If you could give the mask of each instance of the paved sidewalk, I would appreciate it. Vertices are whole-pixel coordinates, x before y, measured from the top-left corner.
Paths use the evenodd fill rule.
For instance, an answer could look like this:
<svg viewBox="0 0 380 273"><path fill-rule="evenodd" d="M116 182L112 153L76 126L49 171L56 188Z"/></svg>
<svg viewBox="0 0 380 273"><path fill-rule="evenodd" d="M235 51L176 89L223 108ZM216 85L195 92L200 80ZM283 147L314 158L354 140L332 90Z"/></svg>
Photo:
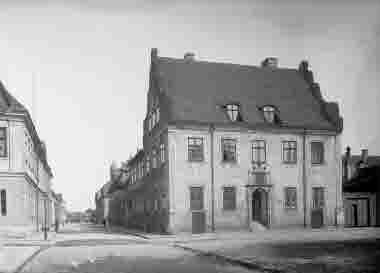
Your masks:
<svg viewBox="0 0 380 273"><path fill-rule="evenodd" d="M28 260L40 251L43 248L39 246L5 246L0 248L0 273L9 273L14 272Z"/></svg>

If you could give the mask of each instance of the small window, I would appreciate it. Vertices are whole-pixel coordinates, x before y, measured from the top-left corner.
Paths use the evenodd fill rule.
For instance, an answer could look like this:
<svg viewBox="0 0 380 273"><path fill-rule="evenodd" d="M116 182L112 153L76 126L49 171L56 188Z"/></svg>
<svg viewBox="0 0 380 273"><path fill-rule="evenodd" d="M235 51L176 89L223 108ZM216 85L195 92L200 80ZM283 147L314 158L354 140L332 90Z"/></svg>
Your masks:
<svg viewBox="0 0 380 273"><path fill-rule="evenodd" d="M133 200L127 200L127 207L130 211L133 207Z"/></svg>
<svg viewBox="0 0 380 273"><path fill-rule="evenodd" d="M286 187L285 190L285 208L296 209L297 207L297 192L296 187Z"/></svg>
<svg viewBox="0 0 380 273"><path fill-rule="evenodd" d="M240 105L236 104L229 104L225 105L225 108L228 116L231 121L242 121L242 119L240 111Z"/></svg>
<svg viewBox="0 0 380 273"><path fill-rule="evenodd" d="M154 128L156 124L156 115L154 110L152 113L152 128Z"/></svg>
<svg viewBox="0 0 380 273"><path fill-rule="evenodd" d="M235 187L224 187L223 190L223 209L226 210L235 210L236 208L236 194Z"/></svg>
<svg viewBox="0 0 380 273"><path fill-rule="evenodd" d="M157 152L155 148L152 150L152 168L157 168Z"/></svg>
<svg viewBox="0 0 380 273"><path fill-rule="evenodd" d="M283 144L283 162L286 163L296 163L297 161L297 142L295 141L284 141Z"/></svg>
<svg viewBox="0 0 380 273"><path fill-rule="evenodd" d="M316 208L321 208L325 207L325 203L324 188L322 187L314 187L312 188L313 192L313 208L318 209Z"/></svg>
<svg viewBox="0 0 380 273"><path fill-rule="evenodd" d="M191 187L190 190L190 209L193 210L203 210L203 188L201 187Z"/></svg>
<svg viewBox="0 0 380 273"><path fill-rule="evenodd" d="M311 142L311 163L314 164L323 164L324 162L324 147L323 142Z"/></svg>
<svg viewBox="0 0 380 273"><path fill-rule="evenodd" d="M161 163L164 163L165 161L165 145L166 144L162 143L160 145L160 159Z"/></svg>
<svg viewBox="0 0 380 273"><path fill-rule="evenodd" d="M191 162L198 161L203 161L204 159L204 153L203 142L203 138L199 137L188 137L188 161L193 161Z"/></svg>
<svg viewBox="0 0 380 273"><path fill-rule="evenodd" d="M269 123L273 123L277 120L275 120L276 117L275 112L275 108L272 106L264 106L262 109L265 121Z"/></svg>
<svg viewBox="0 0 380 273"><path fill-rule="evenodd" d="M7 155L7 141L6 128L2 127L1 129L0 127L0 157L6 157Z"/></svg>
<svg viewBox="0 0 380 273"><path fill-rule="evenodd" d="M236 150L236 140L234 139L222 139L222 157L223 162L235 162L237 161Z"/></svg>
<svg viewBox="0 0 380 273"><path fill-rule="evenodd" d="M261 164L265 163L266 161L266 142L263 140L256 140L252 142L252 163Z"/></svg>
<svg viewBox="0 0 380 273"><path fill-rule="evenodd" d="M150 171L150 158L147 154L146 159L146 173L148 174Z"/></svg>
<svg viewBox="0 0 380 273"><path fill-rule="evenodd" d="M0 196L1 214L2 216L6 216L7 214L7 205L6 194L6 190L4 189L0 191Z"/></svg>
<svg viewBox="0 0 380 273"><path fill-rule="evenodd" d="M157 124L160 120L160 108L157 108L156 111L156 118Z"/></svg>

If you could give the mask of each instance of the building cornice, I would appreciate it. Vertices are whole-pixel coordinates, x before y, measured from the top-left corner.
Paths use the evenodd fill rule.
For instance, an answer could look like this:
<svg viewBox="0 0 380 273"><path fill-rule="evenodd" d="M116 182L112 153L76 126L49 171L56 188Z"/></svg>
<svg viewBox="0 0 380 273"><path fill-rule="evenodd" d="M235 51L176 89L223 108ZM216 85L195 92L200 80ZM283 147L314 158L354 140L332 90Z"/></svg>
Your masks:
<svg viewBox="0 0 380 273"><path fill-rule="evenodd" d="M23 178L31 185L36 189L38 189L41 193L48 194L48 192L43 191L38 185L30 176L27 172L6 172L0 171L0 177L15 178Z"/></svg>
<svg viewBox="0 0 380 273"><path fill-rule="evenodd" d="M308 135L324 135L335 136L340 134L339 132L332 130L328 128L314 128L311 126L307 126L303 127L299 126L278 126L262 124L235 123L228 124L224 123L211 123L195 121L172 121L168 126L168 132L174 132L178 130L190 130L209 131L210 127L213 126L215 132L230 132L253 133L258 133L256 132L265 133L282 134L287 133L298 134L302 135L306 133Z"/></svg>

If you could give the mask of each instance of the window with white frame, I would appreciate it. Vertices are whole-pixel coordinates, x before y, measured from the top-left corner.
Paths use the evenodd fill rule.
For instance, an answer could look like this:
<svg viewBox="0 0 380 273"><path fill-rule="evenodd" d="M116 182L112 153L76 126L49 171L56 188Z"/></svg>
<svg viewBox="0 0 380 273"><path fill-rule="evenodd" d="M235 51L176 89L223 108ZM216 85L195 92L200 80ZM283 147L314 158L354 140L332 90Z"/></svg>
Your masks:
<svg viewBox="0 0 380 273"><path fill-rule="evenodd" d="M160 110L159 106L156 110L156 114L157 124L160 120Z"/></svg>
<svg viewBox="0 0 380 273"><path fill-rule="evenodd" d="M294 209L298 208L297 207L297 191L296 187L285 187L284 191L285 197L285 202L284 204L285 208Z"/></svg>
<svg viewBox="0 0 380 273"><path fill-rule="evenodd" d="M315 141L316 142L311 142L311 163L314 164L318 165L319 164L323 164L324 162L324 146L323 142Z"/></svg>
<svg viewBox="0 0 380 273"><path fill-rule="evenodd" d="M188 161L194 162L197 161L203 161L204 159L204 153L203 138L201 137L188 137Z"/></svg>
<svg viewBox="0 0 380 273"><path fill-rule="evenodd" d="M295 141L283 141L283 162L286 163L293 163L293 164L297 162L297 142Z"/></svg>
<svg viewBox="0 0 380 273"><path fill-rule="evenodd" d="M148 154L146 157L146 173L149 174L150 170L150 158Z"/></svg>
<svg viewBox="0 0 380 273"><path fill-rule="evenodd" d="M0 200L1 212L1 216L6 216L7 214L7 201L6 190L4 189L3 188L0 192Z"/></svg>
<svg viewBox="0 0 380 273"><path fill-rule="evenodd" d="M152 151L152 168L157 168L157 153L156 148L153 148Z"/></svg>
<svg viewBox="0 0 380 273"><path fill-rule="evenodd" d="M160 159L161 163L164 163L165 161L165 145L166 144L162 143L160 145Z"/></svg>
<svg viewBox="0 0 380 273"><path fill-rule="evenodd" d="M256 140L252 141L252 162L258 164L262 164L266 162L266 142L263 140Z"/></svg>
<svg viewBox="0 0 380 273"><path fill-rule="evenodd" d="M5 127L1 127L0 130L0 157L6 157L7 155L7 132Z"/></svg>
<svg viewBox="0 0 380 273"><path fill-rule="evenodd" d="M325 206L325 197L324 188L322 187L313 187L312 189L313 207L315 209L324 208Z"/></svg>
<svg viewBox="0 0 380 273"><path fill-rule="evenodd" d="M223 187L223 210L235 210L236 208L236 192L235 187Z"/></svg>
<svg viewBox="0 0 380 273"><path fill-rule="evenodd" d="M223 138L222 141L222 161L225 162L235 162L237 161L237 157L236 150L237 143L236 139L227 138Z"/></svg>

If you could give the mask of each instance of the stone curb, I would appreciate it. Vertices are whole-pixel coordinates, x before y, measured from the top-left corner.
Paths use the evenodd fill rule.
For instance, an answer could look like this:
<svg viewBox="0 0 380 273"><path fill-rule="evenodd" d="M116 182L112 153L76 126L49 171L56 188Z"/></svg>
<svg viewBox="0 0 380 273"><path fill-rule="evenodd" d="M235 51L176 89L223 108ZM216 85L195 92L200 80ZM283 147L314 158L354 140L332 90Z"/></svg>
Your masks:
<svg viewBox="0 0 380 273"><path fill-rule="evenodd" d="M173 244L174 247L180 248L184 250L190 251L198 255L206 257L212 257L218 260L232 264L241 266L251 270L256 270L264 272L273 273L281 273L285 272L277 269L265 267L261 265L245 260L239 259L224 255L218 254L214 252L204 251L181 245L177 244Z"/></svg>

